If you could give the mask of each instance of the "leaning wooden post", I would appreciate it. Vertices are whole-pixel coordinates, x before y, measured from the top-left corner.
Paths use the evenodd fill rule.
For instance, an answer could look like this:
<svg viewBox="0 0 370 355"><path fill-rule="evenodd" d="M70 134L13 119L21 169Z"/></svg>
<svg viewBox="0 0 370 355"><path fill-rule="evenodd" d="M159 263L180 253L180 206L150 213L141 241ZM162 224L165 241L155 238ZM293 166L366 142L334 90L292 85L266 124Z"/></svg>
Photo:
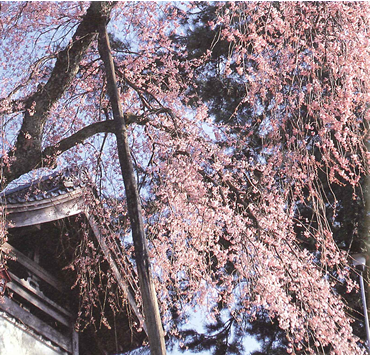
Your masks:
<svg viewBox="0 0 370 355"><path fill-rule="evenodd" d="M139 279L140 290L142 295L144 316L152 355L162 355L166 354L165 344L163 331L156 294L152 277L147 245L142 216L140 199L135 178L133 166L131 158L126 127L118 92L113 61L108 36L106 29L106 25L102 25L99 30L99 52L105 66L107 81L107 86L113 113L119 160L125 187L129 217L130 217L133 238L135 251L135 256Z"/></svg>

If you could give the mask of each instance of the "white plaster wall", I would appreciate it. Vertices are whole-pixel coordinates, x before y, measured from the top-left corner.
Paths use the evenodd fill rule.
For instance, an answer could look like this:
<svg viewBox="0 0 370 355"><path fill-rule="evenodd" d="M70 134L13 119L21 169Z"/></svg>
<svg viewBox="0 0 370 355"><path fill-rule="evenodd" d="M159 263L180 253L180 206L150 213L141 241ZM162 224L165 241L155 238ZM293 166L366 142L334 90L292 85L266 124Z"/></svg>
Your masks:
<svg viewBox="0 0 370 355"><path fill-rule="evenodd" d="M4 318L0 314L0 355L54 355L67 354L63 351L58 351L48 346L38 339L37 335L30 334L20 327L8 319Z"/></svg>

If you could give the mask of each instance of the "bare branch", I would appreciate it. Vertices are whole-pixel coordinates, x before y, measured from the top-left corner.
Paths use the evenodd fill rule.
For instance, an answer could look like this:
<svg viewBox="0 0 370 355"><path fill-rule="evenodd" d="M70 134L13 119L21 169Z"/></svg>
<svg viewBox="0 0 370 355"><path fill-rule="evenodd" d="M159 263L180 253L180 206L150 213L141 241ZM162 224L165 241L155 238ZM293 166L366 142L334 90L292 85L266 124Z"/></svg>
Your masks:
<svg viewBox="0 0 370 355"><path fill-rule="evenodd" d="M42 154L42 159L45 160L55 157L68 150L78 144L83 143L87 139L98 133L114 133L114 121L110 120L110 121L97 122L85 127L68 137L62 140L55 145L45 148Z"/></svg>

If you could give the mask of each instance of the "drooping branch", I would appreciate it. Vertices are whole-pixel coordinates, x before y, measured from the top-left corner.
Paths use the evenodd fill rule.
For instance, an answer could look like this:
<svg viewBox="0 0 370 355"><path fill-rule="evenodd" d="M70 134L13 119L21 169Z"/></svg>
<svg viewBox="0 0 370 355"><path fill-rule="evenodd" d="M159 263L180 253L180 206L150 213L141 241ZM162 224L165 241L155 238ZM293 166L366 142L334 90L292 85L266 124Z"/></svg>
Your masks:
<svg viewBox="0 0 370 355"><path fill-rule="evenodd" d="M113 60L111 54L108 35L106 29L106 25L101 25L99 32L99 52L104 64L107 77L107 85L115 123L116 125L116 132L118 155L125 187L127 202L127 207L129 214L135 251L135 257L136 261L140 287L143 303L143 308L150 346L152 355L165 355L166 351L163 330L158 305L155 289L152 277L144 226L142 215L141 204L134 172L129 145L125 119L119 98Z"/></svg>
<svg viewBox="0 0 370 355"><path fill-rule="evenodd" d="M0 99L0 115L14 113L22 111L25 109L25 103L28 98L12 99L11 98L29 83L34 77L36 72L42 64L51 59L55 59L55 55L48 55L43 57L36 60L36 61L32 66L31 72L28 78L23 82L17 86L13 89L11 91L6 97Z"/></svg>
<svg viewBox="0 0 370 355"><path fill-rule="evenodd" d="M83 19L77 28L75 33L66 48L58 53L56 63L48 81L44 86L39 86L38 90L27 99L25 103L25 110L22 125L17 138L14 148L9 153L12 162L11 166L6 168L1 178L3 186L27 172L41 165L43 155L41 150L44 127L51 108L62 96L69 87L79 68L79 64L83 56L86 52L97 32L98 27L107 19L114 4L110 2L104 3L96 2L92 2Z"/></svg>

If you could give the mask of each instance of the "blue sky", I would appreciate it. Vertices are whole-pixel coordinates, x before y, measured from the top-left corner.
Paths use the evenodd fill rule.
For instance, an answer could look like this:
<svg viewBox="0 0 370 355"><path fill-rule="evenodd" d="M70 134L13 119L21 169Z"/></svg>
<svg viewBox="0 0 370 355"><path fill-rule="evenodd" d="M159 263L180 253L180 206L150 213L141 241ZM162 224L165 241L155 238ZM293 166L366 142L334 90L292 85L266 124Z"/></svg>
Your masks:
<svg viewBox="0 0 370 355"><path fill-rule="evenodd" d="M203 324L208 321L206 311L199 308L197 310L191 313L188 321L182 328L183 330L188 329L194 329L200 332L205 332L206 330ZM249 336L245 336L243 342L245 350L244 355L248 355L253 351L260 349L258 342L254 338ZM207 350L200 352L184 351L180 351L177 343L172 350L167 350L167 355L186 355L190 354L199 355L211 355L212 353L211 351ZM150 355L149 347L145 349L141 348L126 354L127 355Z"/></svg>

